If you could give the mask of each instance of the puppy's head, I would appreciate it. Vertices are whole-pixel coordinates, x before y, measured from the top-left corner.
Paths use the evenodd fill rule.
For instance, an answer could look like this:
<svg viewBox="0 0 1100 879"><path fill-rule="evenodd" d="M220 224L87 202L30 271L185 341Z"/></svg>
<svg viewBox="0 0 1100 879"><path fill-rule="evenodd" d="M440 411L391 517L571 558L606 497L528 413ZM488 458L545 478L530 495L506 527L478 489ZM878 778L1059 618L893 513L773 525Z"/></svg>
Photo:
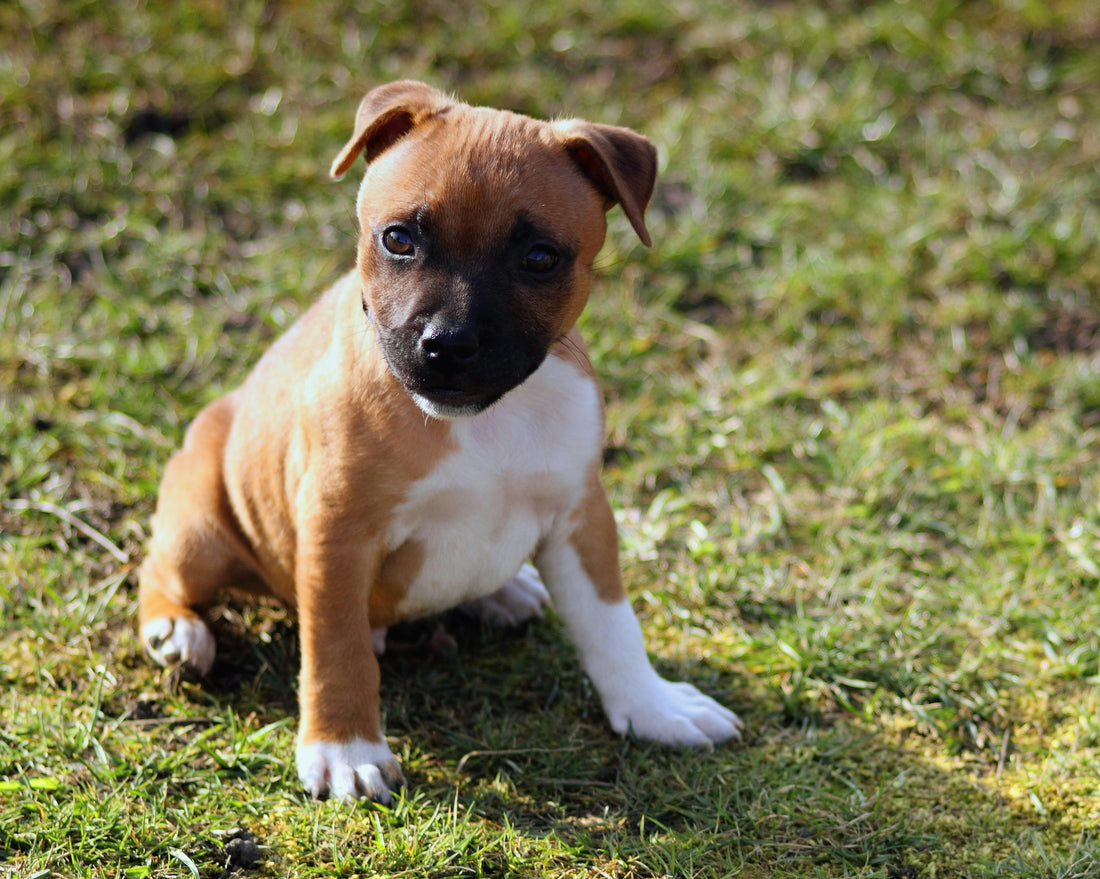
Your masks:
<svg viewBox="0 0 1100 879"><path fill-rule="evenodd" d="M358 267L363 283L364 308L377 330L388 369L425 412L440 419L477 414L518 385L537 369L552 345L571 329L587 301L593 263L606 235L605 211L619 203L643 242L650 243L643 216L656 178L656 152L649 140L627 129L579 121L543 122L513 113L463 105L418 82L396 82L371 91L360 104L353 135L333 164L332 176L341 176L362 152L369 165L357 198L360 229Z"/></svg>

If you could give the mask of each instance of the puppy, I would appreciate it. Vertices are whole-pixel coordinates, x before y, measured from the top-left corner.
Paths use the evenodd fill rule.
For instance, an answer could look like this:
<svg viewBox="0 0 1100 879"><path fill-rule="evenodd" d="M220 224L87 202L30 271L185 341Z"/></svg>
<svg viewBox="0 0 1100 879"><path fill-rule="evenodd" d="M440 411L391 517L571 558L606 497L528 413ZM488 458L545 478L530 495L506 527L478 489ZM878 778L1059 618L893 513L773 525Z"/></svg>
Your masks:
<svg viewBox="0 0 1100 879"><path fill-rule="evenodd" d="M298 613L301 647L297 773L311 795L386 801L405 782L380 725L378 648L391 624L465 604L489 620L515 623L537 614L551 598L616 731L673 745L706 745L739 736L739 718L689 684L665 681L649 664L641 632L619 577L616 524L599 480L603 424L601 394L575 325L589 294L593 262L606 237L606 210L618 203L645 245L651 244L643 217L656 177L656 152L649 140L627 129L579 121L548 122L457 102L423 84L405 81L373 89L359 105L352 136L332 165L333 177L342 176L362 153L368 165L356 202L360 229L356 269L337 282L262 358L243 386L201 410L166 469L140 580L140 637L154 661L210 671L215 643L200 614L224 586L275 596Z"/></svg>

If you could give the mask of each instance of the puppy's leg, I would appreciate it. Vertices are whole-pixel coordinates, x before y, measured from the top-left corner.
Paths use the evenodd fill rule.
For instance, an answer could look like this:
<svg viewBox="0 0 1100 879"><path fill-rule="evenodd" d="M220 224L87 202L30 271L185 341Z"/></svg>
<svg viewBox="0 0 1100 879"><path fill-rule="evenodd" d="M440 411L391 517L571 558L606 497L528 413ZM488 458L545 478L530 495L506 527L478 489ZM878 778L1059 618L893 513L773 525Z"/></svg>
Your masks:
<svg viewBox="0 0 1100 879"><path fill-rule="evenodd" d="M524 564L516 576L488 596L459 605L460 610L490 625L501 627L518 625L530 619L541 617L543 608L549 604L550 597L539 576L537 569L530 564Z"/></svg>
<svg viewBox="0 0 1100 879"><path fill-rule="evenodd" d="M297 750L297 768L302 783L314 798L328 794L339 799L367 798L389 804L392 791L405 786L401 768L382 736L379 707L379 668L373 647L368 607L370 585L379 568L380 558L368 547L346 545L323 537L324 531L303 531L311 536L308 544L299 548L296 577L302 661L299 690L301 720Z"/></svg>
<svg viewBox="0 0 1100 879"><path fill-rule="evenodd" d="M645 650L641 629L620 582L616 525L602 488L594 479L582 516L571 532L546 543L535 560L553 598L554 605L580 652L582 663L600 695L613 730L670 745L703 746L740 736L741 722L735 714L689 684L666 681L653 670Z"/></svg>
<svg viewBox="0 0 1100 879"><path fill-rule="evenodd" d="M197 611L211 602L217 592L235 572L254 579L243 558L247 553L236 531L222 479L223 452L235 409L235 400L229 395L205 407L189 428L182 448L169 460L161 485L148 553L139 573L139 632L148 654L161 665L183 664L203 676L211 669L216 651L213 636Z"/></svg>

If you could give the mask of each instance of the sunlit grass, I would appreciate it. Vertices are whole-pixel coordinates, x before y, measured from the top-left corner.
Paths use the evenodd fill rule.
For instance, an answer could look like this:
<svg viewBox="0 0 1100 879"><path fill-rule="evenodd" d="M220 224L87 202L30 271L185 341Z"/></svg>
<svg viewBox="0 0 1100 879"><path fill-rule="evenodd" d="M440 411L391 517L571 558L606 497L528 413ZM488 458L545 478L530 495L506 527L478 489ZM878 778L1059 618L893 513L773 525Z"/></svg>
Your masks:
<svg viewBox="0 0 1100 879"><path fill-rule="evenodd" d="M0 782L0 871L22 876L391 876L1092 877L1100 868L1100 465L1100 95L1099 19L1091 3L640 3L542 5L246 3L240 8L197 1L160 7L134 2L0 6ZM365 88L395 77L422 78L474 102L634 126L659 143L662 175L648 216L656 247L646 252L615 211L584 328L609 397L606 480L620 519L625 575L658 665L734 706L749 724L744 744L680 754L613 736L555 620L503 634L455 623L460 655L446 664L425 651L394 652L383 660L383 712L411 788L391 809L308 801L293 772L298 649L293 626L277 608L226 607L217 622L220 662L205 686L163 677L142 658L133 629L136 569L164 463L199 407L237 384L266 347L353 258L355 181L326 179Z"/></svg>

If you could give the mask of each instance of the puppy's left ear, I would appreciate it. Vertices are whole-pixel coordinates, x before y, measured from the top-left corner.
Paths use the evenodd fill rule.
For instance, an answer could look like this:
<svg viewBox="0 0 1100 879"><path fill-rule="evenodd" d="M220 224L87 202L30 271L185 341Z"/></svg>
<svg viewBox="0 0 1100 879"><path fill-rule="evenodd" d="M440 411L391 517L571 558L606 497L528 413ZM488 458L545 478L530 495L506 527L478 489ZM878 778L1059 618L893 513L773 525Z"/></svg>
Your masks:
<svg viewBox="0 0 1100 879"><path fill-rule="evenodd" d="M414 81L396 81L373 89L362 99L357 112L353 134L334 161L330 173L333 178L338 178L346 172L361 153L365 153L368 164L427 117L452 103L446 96L426 84Z"/></svg>
<svg viewBox="0 0 1100 879"><path fill-rule="evenodd" d="M643 217L653 192L657 167L657 151L651 141L630 129L595 123L573 120L555 123L554 127L562 138L563 144L581 170L592 182L605 200L607 208L619 203L635 231L645 246L651 246L651 240Z"/></svg>

